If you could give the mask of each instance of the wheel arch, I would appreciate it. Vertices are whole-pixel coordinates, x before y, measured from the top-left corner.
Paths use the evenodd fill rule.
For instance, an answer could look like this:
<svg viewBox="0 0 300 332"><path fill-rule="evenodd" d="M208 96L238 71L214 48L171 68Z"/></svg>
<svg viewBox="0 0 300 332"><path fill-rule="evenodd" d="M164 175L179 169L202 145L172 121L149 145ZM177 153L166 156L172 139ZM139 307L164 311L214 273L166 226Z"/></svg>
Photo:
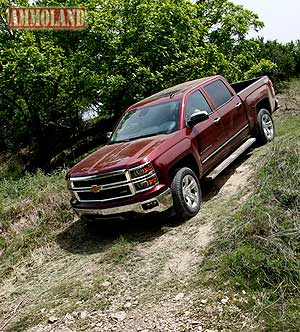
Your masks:
<svg viewBox="0 0 300 332"><path fill-rule="evenodd" d="M272 110L269 99L267 97L258 102L256 106L256 109L257 115L259 111L264 108L265 109L267 109L271 114Z"/></svg>
<svg viewBox="0 0 300 332"><path fill-rule="evenodd" d="M191 154L186 155L169 168L168 173L169 180L172 181L170 180L174 177L176 170L177 170L181 168L186 167L190 168L196 175L198 178L199 180L201 172L198 164L194 156L190 153Z"/></svg>

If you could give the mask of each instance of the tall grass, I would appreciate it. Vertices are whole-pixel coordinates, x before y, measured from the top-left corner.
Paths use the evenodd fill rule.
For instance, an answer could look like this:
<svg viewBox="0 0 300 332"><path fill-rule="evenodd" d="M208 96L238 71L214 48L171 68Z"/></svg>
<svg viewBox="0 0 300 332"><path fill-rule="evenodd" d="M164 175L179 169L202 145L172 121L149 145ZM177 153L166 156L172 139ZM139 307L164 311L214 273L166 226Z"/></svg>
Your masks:
<svg viewBox="0 0 300 332"><path fill-rule="evenodd" d="M64 227L67 222L72 221L73 215L69 203L69 197L65 185L64 177L62 171L58 171L48 175L39 171L35 174L27 174L23 175L9 172L6 175L2 170L0 182L0 277L7 275L18 261L30 253L32 250L45 244L52 240L56 233Z"/></svg>
<svg viewBox="0 0 300 332"><path fill-rule="evenodd" d="M300 120L299 116L294 116L277 120L277 124L280 128L278 137L275 142L263 148L260 157L262 164L257 174L255 192L234 215L220 226L220 238L209 251L206 268L215 270L221 280L230 281L234 288L246 289L251 294L249 310L253 310L254 315L262 315L265 321L265 330L270 331L300 331L300 325L300 130ZM256 302L251 300L253 296L260 301Z"/></svg>

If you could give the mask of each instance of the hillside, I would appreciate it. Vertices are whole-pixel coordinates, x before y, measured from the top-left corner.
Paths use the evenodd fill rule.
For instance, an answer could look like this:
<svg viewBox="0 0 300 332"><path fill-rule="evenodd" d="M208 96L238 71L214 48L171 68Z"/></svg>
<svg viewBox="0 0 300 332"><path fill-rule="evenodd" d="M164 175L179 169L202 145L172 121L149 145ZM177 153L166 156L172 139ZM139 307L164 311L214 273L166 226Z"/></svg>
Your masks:
<svg viewBox="0 0 300 332"><path fill-rule="evenodd" d="M279 97L282 108L275 115L277 137L274 143L253 149L235 163L213 182L203 186L204 200L200 214L184 223L164 218L152 218L120 224L86 226L75 217L68 204L69 196L65 188L64 170L48 175L39 172L35 175L18 176L18 169L12 169L4 157L0 169L0 331L55 332L90 331L192 331L196 332L229 331L299 331L300 281L299 253L300 223L300 149L300 81L292 81Z"/></svg>

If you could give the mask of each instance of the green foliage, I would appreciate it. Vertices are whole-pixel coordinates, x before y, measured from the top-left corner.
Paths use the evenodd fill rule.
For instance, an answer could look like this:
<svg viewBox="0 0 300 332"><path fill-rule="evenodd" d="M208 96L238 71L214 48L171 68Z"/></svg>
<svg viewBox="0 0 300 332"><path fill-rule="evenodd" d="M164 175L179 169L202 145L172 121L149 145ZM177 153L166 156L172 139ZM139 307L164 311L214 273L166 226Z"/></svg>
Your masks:
<svg viewBox="0 0 300 332"><path fill-rule="evenodd" d="M0 0L1 20L0 30L1 56L0 87L0 149L21 153L27 161L26 168L35 167L49 168L50 161L61 159L61 152L68 150L77 142L88 136L86 132L92 127L97 128L99 120L118 116L126 107L142 98L169 86L188 80L216 74L224 75L230 82L265 73L269 73L275 77L286 65L289 70L286 75L292 75L295 68L299 68L300 64L292 61L299 52L299 43L294 45L284 56L285 47L261 41L250 41L245 39L250 28L257 30L264 25L254 13L227 0L200 1L196 3L185 0L157 0L153 1L139 0L88 1L84 0L72 1L40 0L34 3L38 6L82 6L88 8L88 29L81 31L39 31L11 30L7 27L5 10L10 6L29 5L27 0ZM82 120L82 114L94 105L101 115L98 120L86 123ZM80 150L93 148L105 140L104 129L93 132L94 145L86 144ZM276 63L276 69L271 62ZM270 54L274 54L271 60Z"/></svg>
<svg viewBox="0 0 300 332"><path fill-rule="evenodd" d="M125 236L120 236L115 242L108 254L106 255L105 259L112 262L120 262L127 258L128 256L132 251L134 243L134 241L131 241L130 238L124 237Z"/></svg>
<svg viewBox="0 0 300 332"><path fill-rule="evenodd" d="M290 42L291 43L282 44L277 41L264 41L263 39L259 39L255 42L257 42L259 46L259 51L257 54L257 59L260 61L265 59L277 65L269 74L275 83L283 80L287 80L300 74L300 41Z"/></svg>
<svg viewBox="0 0 300 332"><path fill-rule="evenodd" d="M266 75L270 77L273 77L277 69L277 65L269 60L261 60L260 62L252 66L245 74L245 79L249 79L255 77Z"/></svg>
<svg viewBox="0 0 300 332"><path fill-rule="evenodd" d="M96 100L99 76L91 66L91 55L85 45L87 32L49 31L11 31L5 24L5 9L12 3L7 1L1 1L1 14L3 21L0 32L0 42L3 46L1 50L1 65L2 69L0 73L1 101L2 110L0 116L2 143L2 147L14 151L30 146L30 150L27 154L35 165L45 167L51 158L65 147L65 141L80 131L83 126L80 114L85 111L90 104Z"/></svg>
<svg viewBox="0 0 300 332"><path fill-rule="evenodd" d="M0 29L1 61L0 87L2 95L0 99L2 111L0 115L1 148L12 151L25 151L30 163L46 169L51 159L74 143L78 135L84 131L86 126L83 122L81 116L91 105L101 102L101 117L117 116L130 104L165 87L184 81L206 75L223 74L233 79L242 78L241 71L234 75L234 57L239 53L235 51L237 46L243 42L249 29L263 26L256 15L249 11L226 0L194 3L183 0L148 1L144 0L85 1L65 2L49 0L41 0L35 3L39 6L47 6L80 5L88 8L88 28L83 31L13 31L7 28L5 10L9 5L27 5L28 1L15 1L1 0L1 10L2 24Z"/></svg>
<svg viewBox="0 0 300 332"><path fill-rule="evenodd" d="M243 279L243 284L247 284L254 289L272 288L279 284L283 283L287 291L294 292L300 285L300 232L298 223L300 219L300 161L299 157L300 153L299 144L300 139L299 135L295 138L283 139L270 148L268 160L260 172L260 181L259 192L252 197L235 219L238 229L235 234L234 243L238 245L232 254L227 257L230 267L230 274Z"/></svg>

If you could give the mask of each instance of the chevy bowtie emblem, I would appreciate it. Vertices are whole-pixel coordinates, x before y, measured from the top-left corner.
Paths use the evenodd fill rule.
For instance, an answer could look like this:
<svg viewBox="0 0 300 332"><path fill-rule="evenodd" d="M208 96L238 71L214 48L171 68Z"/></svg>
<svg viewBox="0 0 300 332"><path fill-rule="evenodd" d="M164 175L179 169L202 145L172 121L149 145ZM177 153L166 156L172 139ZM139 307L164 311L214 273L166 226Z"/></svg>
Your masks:
<svg viewBox="0 0 300 332"><path fill-rule="evenodd" d="M102 187L97 185L93 185L91 188L91 191L95 193L99 193L102 189Z"/></svg>

